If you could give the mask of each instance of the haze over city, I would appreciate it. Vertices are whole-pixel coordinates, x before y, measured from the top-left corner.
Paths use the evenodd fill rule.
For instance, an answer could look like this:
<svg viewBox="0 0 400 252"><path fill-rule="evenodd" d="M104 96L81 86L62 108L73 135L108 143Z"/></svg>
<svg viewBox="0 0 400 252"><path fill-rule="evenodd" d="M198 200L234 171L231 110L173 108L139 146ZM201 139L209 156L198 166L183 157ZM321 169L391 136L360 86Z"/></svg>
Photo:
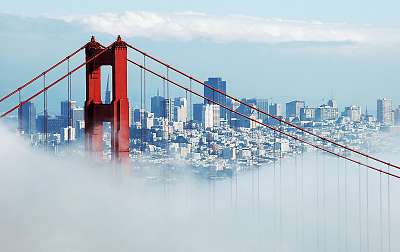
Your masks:
<svg viewBox="0 0 400 252"><path fill-rule="evenodd" d="M26 251L283 251L382 251L400 251L400 241L396 238L400 233L399 203L396 196L400 191L400 94L398 86L400 82L400 18L397 12L400 6L396 1L345 1L323 2L316 0L291 1L287 0L213 1L174 0L134 1L17 1L2 2L0 13L0 251Z"/></svg>

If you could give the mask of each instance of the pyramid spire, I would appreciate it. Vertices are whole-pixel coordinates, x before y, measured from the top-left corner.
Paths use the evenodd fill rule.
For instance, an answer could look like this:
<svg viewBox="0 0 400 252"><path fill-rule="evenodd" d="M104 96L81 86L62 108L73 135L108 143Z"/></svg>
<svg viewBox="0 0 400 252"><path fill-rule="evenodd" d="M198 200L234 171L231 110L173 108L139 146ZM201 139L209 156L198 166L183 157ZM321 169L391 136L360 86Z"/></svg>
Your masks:
<svg viewBox="0 0 400 252"><path fill-rule="evenodd" d="M109 86L110 76L108 75L106 88L105 95L105 102L106 104L110 104L111 102L111 92L109 88Z"/></svg>

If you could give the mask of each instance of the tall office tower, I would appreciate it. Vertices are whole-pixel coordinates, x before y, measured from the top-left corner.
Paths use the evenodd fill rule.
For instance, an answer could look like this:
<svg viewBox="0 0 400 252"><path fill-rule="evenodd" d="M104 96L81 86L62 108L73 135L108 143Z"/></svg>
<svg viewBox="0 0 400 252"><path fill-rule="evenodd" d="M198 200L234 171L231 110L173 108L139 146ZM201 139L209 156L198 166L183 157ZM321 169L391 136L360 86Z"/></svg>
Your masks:
<svg viewBox="0 0 400 252"><path fill-rule="evenodd" d="M129 127L132 127L134 123L134 108L135 107L131 106L129 108Z"/></svg>
<svg viewBox="0 0 400 252"><path fill-rule="evenodd" d="M256 99L256 107L261 110L267 113L269 112L268 105L268 100L266 99ZM257 115L258 119L260 119L264 122L266 122L268 120L268 116L262 113L258 112L257 111Z"/></svg>
<svg viewBox="0 0 400 252"><path fill-rule="evenodd" d="M220 125L220 106L215 104L204 104L202 110L202 122L203 126L205 129L208 128L219 127Z"/></svg>
<svg viewBox="0 0 400 252"><path fill-rule="evenodd" d="M253 98L249 99L244 97L241 101L246 104L252 106L250 107L240 103L240 105L235 111L245 116L243 116L236 114L232 114L231 126L235 127L239 127L250 128L251 124L251 120L246 117L257 118L257 111L251 108L256 108L257 100L258 99ZM234 117L237 120L233 120Z"/></svg>
<svg viewBox="0 0 400 252"><path fill-rule="evenodd" d="M19 129L26 134L31 134L35 132L36 130L36 112L35 105L31 102L27 102L21 106L18 110L18 115Z"/></svg>
<svg viewBox="0 0 400 252"><path fill-rule="evenodd" d="M74 108L72 111L73 125L70 126L73 126L76 121L84 121L84 108Z"/></svg>
<svg viewBox="0 0 400 252"><path fill-rule="evenodd" d="M391 125L393 124L392 111L392 100L387 98L377 99L377 118L378 122L379 122L386 125Z"/></svg>
<svg viewBox="0 0 400 252"><path fill-rule="evenodd" d="M344 115L350 118L350 121L355 122L360 122L361 120L361 110L360 106L355 106L354 104L353 106L345 107Z"/></svg>
<svg viewBox="0 0 400 252"><path fill-rule="evenodd" d="M305 107L305 103L304 101L300 101L297 100L286 103L286 117L288 118L292 118L296 117L300 118L300 110Z"/></svg>
<svg viewBox="0 0 400 252"><path fill-rule="evenodd" d="M109 87L110 77L109 75L108 75L106 87L105 96L105 104L111 104L111 92Z"/></svg>
<svg viewBox="0 0 400 252"><path fill-rule="evenodd" d="M68 126L68 116L70 116L71 121L71 125L69 126L72 126L74 121L73 114L73 110L77 108L77 102L75 101L69 101L71 102L66 101L62 101L61 104L61 116L63 120L63 126L66 127Z"/></svg>
<svg viewBox="0 0 400 252"><path fill-rule="evenodd" d="M204 95L207 99L204 99L204 104L213 104L208 99L217 103L222 105L227 106L227 97L224 95L209 88L205 86L204 89ZM226 93L226 81L222 80L223 79L218 77L216 78L208 78L208 80L204 82L206 85L211 86L211 87L224 93ZM222 108L220 110L220 118L227 119L227 113L226 109Z"/></svg>
<svg viewBox="0 0 400 252"><path fill-rule="evenodd" d="M153 113L155 118L165 117L164 116L164 97L158 95L158 92L156 96L151 97L151 112Z"/></svg>
<svg viewBox="0 0 400 252"><path fill-rule="evenodd" d="M300 109L300 120L303 121L314 121L315 119L315 108L307 107L305 107Z"/></svg>
<svg viewBox="0 0 400 252"><path fill-rule="evenodd" d="M281 104L275 103L271 103L269 107L269 113L274 116L276 117L283 118L283 109ZM268 120L270 124L279 124L279 121L276 120L272 118L269 118Z"/></svg>
<svg viewBox="0 0 400 252"><path fill-rule="evenodd" d="M136 108L138 109L134 109L133 112L133 122L141 122L142 118L143 119L145 111L146 110L142 109Z"/></svg>
<svg viewBox="0 0 400 252"><path fill-rule="evenodd" d="M202 117L203 119L202 115L203 105L205 104L200 103L198 104L193 104L193 121L198 122L196 123L201 123L202 121Z"/></svg>
<svg viewBox="0 0 400 252"><path fill-rule="evenodd" d="M174 121L177 122L185 122L187 121L188 113L188 106L186 98L182 97L179 97L174 99Z"/></svg>
<svg viewBox="0 0 400 252"><path fill-rule="evenodd" d="M336 100L332 99L330 99L327 103L327 105L333 108L337 108L338 107L337 104Z"/></svg>
<svg viewBox="0 0 400 252"><path fill-rule="evenodd" d="M397 127L398 126L400 125L400 106L397 106L399 107L395 109L394 112L394 123Z"/></svg>
<svg viewBox="0 0 400 252"><path fill-rule="evenodd" d="M174 100L170 98L167 98L163 99L161 107L163 109L162 113L162 117L163 117L169 121L172 121L174 118Z"/></svg>
<svg viewBox="0 0 400 252"><path fill-rule="evenodd" d="M325 121L331 120L335 120L337 119L339 114L338 112L338 108L327 105L324 104L317 108L316 107L315 116L315 120L320 122Z"/></svg>

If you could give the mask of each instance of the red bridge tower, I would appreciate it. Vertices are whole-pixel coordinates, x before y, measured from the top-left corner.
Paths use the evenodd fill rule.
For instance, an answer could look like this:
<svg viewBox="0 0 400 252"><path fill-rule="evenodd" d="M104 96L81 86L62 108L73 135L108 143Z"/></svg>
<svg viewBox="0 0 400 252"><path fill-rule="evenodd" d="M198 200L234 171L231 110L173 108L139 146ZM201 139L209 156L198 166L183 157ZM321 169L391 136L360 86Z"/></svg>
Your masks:
<svg viewBox="0 0 400 252"><path fill-rule="evenodd" d="M127 161L129 158L129 146L130 142L129 127L129 103L127 95L127 47L125 42L118 36L117 41L96 59L86 66L86 90L85 113L85 144L87 151L91 152L100 157L103 155L103 122L111 122L111 149L113 159L119 161ZM110 104L103 104L101 96L101 66L109 64L112 68L112 100ZM92 37L85 50L87 60L102 52L105 49Z"/></svg>

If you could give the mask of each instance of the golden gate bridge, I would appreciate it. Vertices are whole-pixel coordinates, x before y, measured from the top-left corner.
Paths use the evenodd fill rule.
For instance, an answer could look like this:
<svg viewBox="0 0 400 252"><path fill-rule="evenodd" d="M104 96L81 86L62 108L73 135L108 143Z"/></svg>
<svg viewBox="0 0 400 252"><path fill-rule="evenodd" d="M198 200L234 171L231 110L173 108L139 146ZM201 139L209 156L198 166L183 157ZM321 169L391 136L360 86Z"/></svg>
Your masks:
<svg viewBox="0 0 400 252"><path fill-rule="evenodd" d="M145 73L150 74L166 83L174 86L178 89L196 96L251 121L276 133L335 157L355 164L377 173L385 175L389 178L400 179L400 175L396 173L400 166L354 148L347 146L332 139L323 136L273 115L211 86L197 78L126 42L119 36L116 41L107 46L101 44L92 36L90 41L41 73L1 98L0 105L13 97L18 97L18 103L11 107L5 112L1 114L1 119L12 113L25 104L43 95L43 102L44 120L47 120L48 103L47 98L48 91L66 79L68 83L68 101L71 101L71 76L79 70L86 66L86 96L84 109L85 131L85 145L87 152L100 157L103 151L103 122L111 122L111 143L112 159L119 163L125 163L129 161L130 144L129 121L128 76L128 64L139 68L141 75L141 93L145 92ZM288 132L277 126L262 122L235 110L224 104L205 96L193 88L194 83L207 88L249 108L301 133L295 134ZM101 69L103 65L112 66L112 100L110 104L104 104L101 95ZM46 83L46 76L65 62L69 65L66 73L51 83ZM37 92L25 99L22 98L22 92L42 78L44 83ZM70 60L77 55L85 49L85 61L70 70ZM169 72L173 72L179 76L187 79L189 86L170 77ZM149 60L167 70L162 73L149 66ZM128 57L128 50L132 50L142 56L136 59ZM72 125L72 119L68 114L68 127ZM388 205L390 202L390 191L388 187ZM315 141L310 140L306 135L313 137ZM47 137L45 124L44 135ZM390 240L390 231L388 239Z"/></svg>

